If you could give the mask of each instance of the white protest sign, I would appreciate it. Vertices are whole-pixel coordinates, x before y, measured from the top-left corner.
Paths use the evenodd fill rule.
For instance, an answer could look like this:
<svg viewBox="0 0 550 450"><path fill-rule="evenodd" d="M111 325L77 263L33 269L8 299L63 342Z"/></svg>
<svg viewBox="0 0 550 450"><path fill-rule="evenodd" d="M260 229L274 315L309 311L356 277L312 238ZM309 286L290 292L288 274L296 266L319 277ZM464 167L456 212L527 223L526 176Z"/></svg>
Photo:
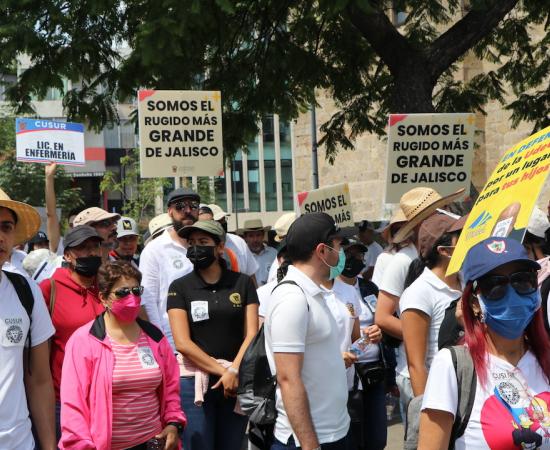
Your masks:
<svg viewBox="0 0 550 450"><path fill-rule="evenodd" d="M399 203L401 196L412 188L421 186L433 188L443 196L451 194L464 187L469 192L474 147L475 115L468 113L455 113L451 114L389 114L387 179L386 186L386 203Z"/></svg>
<svg viewBox="0 0 550 450"><path fill-rule="evenodd" d="M343 183L305 192L297 193L297 201L300 214L305 214L317 212L324 212L332 216L336 224L341 227L354 226L351 200L348 183Z"/></svg>
<svg viewBox="0 0 550 450"><path fill-rule="evenodd" d="M220 91L184 91L140 90L138 107L140 147L140 164L142 177L208 176L223 176L224 163L223 156L221 98Z"/></svg>
<svg viewBox="0 0 550 450"><path fill-rule="evenodd" d="M85 166L84 138L84 126L78 123L62 122L40 119L16 118L16 157L18 161L40 163L54 162L65 165Z"/></svg>

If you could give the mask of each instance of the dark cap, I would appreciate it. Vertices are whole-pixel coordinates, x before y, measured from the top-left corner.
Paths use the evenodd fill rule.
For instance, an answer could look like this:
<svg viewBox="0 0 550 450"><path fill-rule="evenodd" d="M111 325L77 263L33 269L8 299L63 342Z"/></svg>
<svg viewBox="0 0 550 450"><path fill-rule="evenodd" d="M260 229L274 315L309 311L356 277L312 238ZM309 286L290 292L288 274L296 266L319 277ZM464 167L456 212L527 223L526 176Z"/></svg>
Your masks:
<svg viewBox="0 0 550 450"><path fill-rule="evenodd" d="M374 232L375 228L374 226L370 221L366 220L362 220L364 221L361 221L358 227L358 229L360 232L368 230L373 230Z"/></svg>
<svg viewBox="0 0 550 450"><path fill-rule="evenodd" d="M287 246L287 250L291 258L295 255L302 255L313 252L318 244L326 242L332 237L344 237L341 231L331 216L325 213L320 212L302 215L295 220L290 227L286 236Z"/></svg>
<svg viewBox="0 0 550 450"><path fill-rule="evenodd" d="M353 247L357 248L360 252L364 253L368 253L368 248L360 241L356 239L352 238L347 238L342 242L341 246L346 250Z"/></svg>
<svg viewBox="0 0 550 450"><path fill-rule="evenodd" d="M47 242L49 241L47 235L42 231L38 231L38 232L29 242L29 244L35 244L43 242Z"/></svg>
<svg viewBox="0 0 550 450"><path fill-rule="evenodd" d="M504 237L489 237L470 248L465 258L463 266L464 280L466 282L475 281L498 267L511 262L520 262L524 263L532 269L539 270L540 266L536 261L529 259L527 252L521 243L513 239Z"/></svg>
<svg viewBox="0 0 550 450"><path fill-rule="evenodd" d="M448 231L449 232L456 232L461 231L464 227L467 220L469 216L469 214L466 214L458 219L455 223Z"/></svg>
<svg viewBox="0 0 550 450"><path fill-rule="evenodd" d="M189 188L183 187L185 188L178 188L173 191L168 195L167 204L168 206L172 203L185 198L190 198L200 203L200 195L193 190Z"/></svg>
<svg viewBox="0 0 550 450"><path fill-rule="evenodd" d="M420 255L425 258L431 251L436 242L446 233L449 232L450 229L458 220L446 214L435 214L423 221L418 232L418 247Z"/></svg>
<svg viewBox="0 0 550 450"><path fill-rule="evenodd" d="M81 225L73 228L65 235L64 240L64 249L66 250L79 245L85 241L89 239L97 239L101 241L103 240L101 237L93 227L86 225Z"/></svg>
<svg viewBox="0 0 550 450"><path fill-rule="evenodd" d="M205 220L203 221L198 221L191 225L184 227L178 231L178 235L183 238L188 239L191 234L195 231L202 231L211 235L215 240L220 241L225 241L225 232L223 228L220 223L214 220Z"/></svg>

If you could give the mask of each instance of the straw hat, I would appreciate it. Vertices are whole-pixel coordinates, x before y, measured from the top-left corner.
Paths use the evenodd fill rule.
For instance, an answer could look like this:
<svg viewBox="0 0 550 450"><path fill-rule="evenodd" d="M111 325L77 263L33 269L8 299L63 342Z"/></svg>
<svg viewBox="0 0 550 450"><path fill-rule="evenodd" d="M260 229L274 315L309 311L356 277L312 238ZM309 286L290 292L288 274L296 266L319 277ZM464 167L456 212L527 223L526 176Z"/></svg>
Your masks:
<svg viewBox="0 0 550 450"><path fill-rule="evenodd" d="M279 217L273 226L273 230L277 233L274 239L277 242L281 242L283 238L287 235L289 229L292 224L296 219L296 213L290 212Z"/></svg>
<svg viewBox="0 0 550 450"><path fill-rule="evenodd" d="M404 194L400 200L400 206L405 216L407 222L393 237L393 242L398 243L404 240L417 225L430 216L438 209L452 202L460 197L464 192L464 187L451 195L443 197L433 189L425 187L419 187L412 189Z"/></svg>
<svg viewBox="0 0 550 450"><path fill-rule="evenodd" d="M392 216L389 223L380 233L382 237L387 243L391 243L392 241L391 228L393 224L399 223L403 223L408 222L401 208L397 207Z"/></svg>
<svg viewBox="0 0 550 450"><path fill-rule="evenodd" d="M266 232L270 230L272 228L269 226L263 226L262 220L260 219L249 219L244 221L244 224L242 229L237 230L236 234L240 235L244 235L244 233L252 231L261 231Z"/></svg>
<svg viewBox="0 0 550 450"><path fill-rule="evenodd" d="M1 188L0 191L0 207L4 207L13 211L17 217L17 223L15 227L15 245L21 244L29 240L36 235L39 230L41 222L40 216L37 210L28 204L12 200L10 198Z"/></svg>

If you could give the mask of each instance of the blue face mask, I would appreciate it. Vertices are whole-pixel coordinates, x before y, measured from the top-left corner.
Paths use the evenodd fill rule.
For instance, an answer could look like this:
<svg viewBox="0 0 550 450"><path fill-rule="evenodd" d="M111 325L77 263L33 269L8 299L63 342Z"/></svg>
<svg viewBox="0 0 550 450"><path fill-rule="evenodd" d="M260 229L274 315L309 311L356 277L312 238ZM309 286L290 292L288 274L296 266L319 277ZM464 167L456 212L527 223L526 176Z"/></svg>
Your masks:
<svg viewBox="0 0 550 450"><path fill-rule="evenodd" d="M505 297L498 300L486 300L480 294L478 297L481 309L487 325L495 332L504 338L513 340L518 338L522 335L529 324L540 305L541 296L538 290L532 294L526 295L520 295L509 285Z"/></svg>
<svg viewBox="0 0 550 450"><path fill-rule="evenodd" d="M346 257L343 249L339 249L339 256L338 261L336 266L332 266L327 263L323 259L323 261L330 269L329 276L329 280L335 279L337 277L341 274L345 267L346 263ZM327 247L334 251L335 250L331 247L327 245Z"/></svg>

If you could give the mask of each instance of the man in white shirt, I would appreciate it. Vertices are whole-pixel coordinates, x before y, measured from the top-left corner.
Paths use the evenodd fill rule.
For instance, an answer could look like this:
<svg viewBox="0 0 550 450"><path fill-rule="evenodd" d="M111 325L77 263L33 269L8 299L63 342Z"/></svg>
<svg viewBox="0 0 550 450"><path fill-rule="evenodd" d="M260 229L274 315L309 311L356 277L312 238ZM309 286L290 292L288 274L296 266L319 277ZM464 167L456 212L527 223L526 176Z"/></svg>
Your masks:
<svg viewBox="0 0 550 450"><path fill-rule="evenodd" d="M43 450L56 450L55 424L54 413L55 409L53 383L50 370L48 341L55 331L52 324L41 292L36 283L17 274L12 274L8 276L6 272L0 272L0 362L0 449L34 450L35 443L31 429L31 416L40 445ZM29 205L12 200L0 189L0 265L4 264L10 256L14 246L25 242L35 235L40 225L40 217L37 211ZM17 277L20 292L26 288L29 293L28 299L22 298L11 281L10 277Z"/></svg>
<svg viewBox="0 0 550 450"><path fill-rule="evenodd" d="M265 244L266 234L270 227L266 226L264 227L261 219L251 219L244 222L243 229L238 230L238 234L242 236L251 252L258 265L258 268L255 275L258 287L267 283L269 271L277 256L277 251L272 247Z"/></svg>
<svg viewBox="0 0 550 450"><path fill-rule="evenodd" d="M296 219L296 213L290 212L282 215L274 222L273 229L276 234L274 238L275 242L282 242L286 236L291 225ZM277 279L277 271L279 267L279 261L277 257L271 265L269 270L268 277L268 283L273 281Z"/></svg>
<svg viewBox="0 0 550 450"><path fill-rule="evenodd" d="M179 188L169 194L167 204L168 214L172 219L173 226L168 228L158 237L150 242L144 249L140 258L140 270L143 276L142 283L144 290L142 297L142 305L150 321L159 328L166 336L174 349L175 349L167 312L167 296L169 287L172 281L185 275L193 270L193 266L187 257L187 242L178 236L177 231L187 225L191 225L197 221L200 198L198 194L189 188Z"/></svg>
<svg viewBox="0 0 550 450"><path fill-rule="evenodd" d="M364 258L365 269L362 274L363 278L367 280L371 280L376 262L379 255L383 252L383 248L379 243L375 241L375 229L371 222L364 220L359 224L357 238L366 246L367 250L365 253Z"/></svg>
<svg viewBox="0 0 550 450"><path fill-rule="evenodd" d="M345 263L345 257L340 248L342 237L332 218L324 213L313 213L300 216L291 226L286 237L288 257L293 261L284 280L295 283L284 283L274 291L269 301L265 324L266 351L272 373L277 374L276 406L278 412L274 432L275 442L271 449L292 449L299 447L305 450L327 449L342 450L348 448L348 433L350 421L347 411L347 400L348 396L345 366L340 352L337 326L324 298L328 291L321 286L322 282L338 275Z"/></svg>

